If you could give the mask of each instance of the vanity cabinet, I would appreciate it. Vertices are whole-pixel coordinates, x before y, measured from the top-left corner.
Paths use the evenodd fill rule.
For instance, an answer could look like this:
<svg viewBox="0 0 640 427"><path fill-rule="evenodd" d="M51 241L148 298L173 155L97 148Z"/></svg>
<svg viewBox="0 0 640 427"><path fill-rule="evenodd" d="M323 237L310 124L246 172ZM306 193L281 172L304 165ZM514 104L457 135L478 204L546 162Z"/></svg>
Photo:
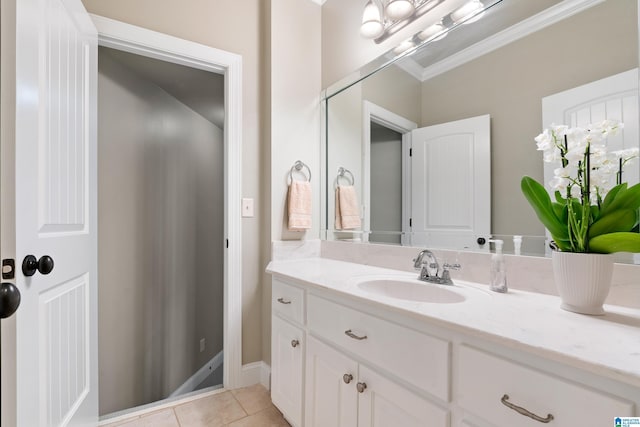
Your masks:
<svg viewBox="0 0 640 427"><path fill-rule="evenodd" d="M350 358L334 348L310 336L308 341L306 362L305 427L371 427L375 426L432 427L448 427L448 412L424 398L380 374L373 369Z"/></svg>
<svg viewBox="0 0 640 427"><path fill-rule="evenodd" d="M454 400L467 411L498 426L538 426L542 423L554 426L603 426L612 425L613 417L634 416L634 403L618 397L574 383L493 355L466 345L461 345L459 349Z"/></svg>
<svg viewBox="0 0 640 427"><path fill-rule="evenodd" d="M272 314L271 343L272 353L271 376L271 397L274 405L278 407L290 423L295 427L302 427L303 390L305 338L304 323L304 291L299 288L274 280L272 291Z"/></svg>
<svg viewBox="0 0 640 427"><path fill-rule="evenodd" d="M516 343L501 344L502 337L470 332L377 302L351 296L337 287L333 290L311 286L310 278L296 286L274 279L272 307L272 400L293 426L300 427L362 427L377 426L476 427L582 426L610 426L614 417L633 417L639 415L640 389L628 382L611 379L603 366L587 369L545 357L548 351Z"/></svg>

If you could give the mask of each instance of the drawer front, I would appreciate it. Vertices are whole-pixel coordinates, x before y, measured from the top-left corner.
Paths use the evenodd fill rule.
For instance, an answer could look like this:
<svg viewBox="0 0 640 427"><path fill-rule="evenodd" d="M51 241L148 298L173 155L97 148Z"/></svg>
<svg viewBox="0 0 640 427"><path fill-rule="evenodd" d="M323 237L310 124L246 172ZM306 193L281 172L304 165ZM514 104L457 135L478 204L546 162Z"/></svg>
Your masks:
<svg viewBox="0 0 640 427"><path fill-rule="evenodd" d="M458 362L455 368L457 382L454 389L455 400L465 409L498 426L541 426L541 422L519 413L507 405L515 405L544 419L550 414L554 418L546 425L553 426L603 426L612 425L614 417L633 416L634 405L627 401L535 370L463 345L460 349ZM506 394L509 399L503 399Z"/></svg>
<svg viewBox="0 0 640 427"><path fill-rule="evenodd" d="M304 290L291 285L286 284L276 279L273 279L272 284L272 311L298 324L304 325Z"/></svg>
<svg viewBox="0 0 640 427"><path fill-rule="evenodd" d="M309 330L313 333L326 339L354 354L361 360L369 362L391 372L396 376L424 390L445 401L449 401L449 358L450 346L448 342L389 322L334 303L310 294L308 301L307 317Z"/></svg>

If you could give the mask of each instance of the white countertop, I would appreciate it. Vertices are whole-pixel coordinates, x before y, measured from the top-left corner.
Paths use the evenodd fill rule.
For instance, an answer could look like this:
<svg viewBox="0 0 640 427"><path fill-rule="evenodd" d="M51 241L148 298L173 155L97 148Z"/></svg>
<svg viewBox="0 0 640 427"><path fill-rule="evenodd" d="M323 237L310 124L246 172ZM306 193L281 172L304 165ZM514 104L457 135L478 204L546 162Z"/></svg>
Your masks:
<svg viewBox="0 0 640 427"><path fill-rule="evenodd" d="M560 299L554 296L514 290L504 294L490 292L486 286L463 281L453 280L458 285L453 290L464 295L467 299L461 303L445 304L409 301L376 295L360 289L356 284L362 280L386 277L408 279L415 279L418 274L322 258L304 258L304 259L272 261L267 268L268 273L306 285L313 289L320 289L383 305L394 311L400 311L412 317L418 317L435 325L488 339L498 343L592 372L640 388L640 310L610 305L605 305L606 314L602 316L581 315L560 309Z"/></svg>

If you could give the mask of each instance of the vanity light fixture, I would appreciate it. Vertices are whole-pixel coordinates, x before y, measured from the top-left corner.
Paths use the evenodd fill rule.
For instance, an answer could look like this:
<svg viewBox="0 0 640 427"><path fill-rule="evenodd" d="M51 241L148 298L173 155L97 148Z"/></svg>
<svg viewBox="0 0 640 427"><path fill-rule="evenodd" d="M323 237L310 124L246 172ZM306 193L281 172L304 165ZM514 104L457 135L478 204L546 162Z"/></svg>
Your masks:
<svg viewBox="0 0 640 427"><path fill-rule="evenodd" d="M480 0L471 0L462 6L451 13L451 20L455 23L460 23L467 24L472 23L477 21L484 15L484 11L485 7Z"/></svg>
<svg viewBox="0 0 640 427"><path fill-rule="evenodd" d="M376 38L382 35L384 28L379 7L374 2L374 0L368 0L364 10L362 22L360 30L362 36L368 38Z"/></svg>
<svg viewBox="0 0 640 427"><path fill-rule="evenodd" d="M385 15L390 19L396 21L405 19L412 15L415 11L415 7L412 0L389 0L385 7Z"/></svg>
<svg viewBox="0 0 640 427"><path fill-rule="evenodd" d="M443 39L448 34L448 29L441 21L432 25L424 30L418 34L418 38L422 41L426 42L431 41L435 41Z"/></svg>
<svg viewBox="0 0 640 427"><path fill-rule="evenodd" d="M373 39L376 43L380 43L414 20L423 15L446 0L368 0L365 5L360 32L363 37Z"/></svg>
<svg viewBox="0 0 640 427"><path fill-rule="evenodd" d="M412 38L404 41L397 46L393 49L393 53L397 55L401 54L414 47L415 47L415 45Z"/></svg>

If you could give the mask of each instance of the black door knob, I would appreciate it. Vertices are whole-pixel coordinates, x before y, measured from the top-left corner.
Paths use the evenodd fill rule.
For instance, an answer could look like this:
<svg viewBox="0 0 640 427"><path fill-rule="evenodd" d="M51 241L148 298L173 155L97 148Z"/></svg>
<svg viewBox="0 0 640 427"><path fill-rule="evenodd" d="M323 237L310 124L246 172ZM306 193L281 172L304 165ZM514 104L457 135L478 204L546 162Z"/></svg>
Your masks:
<svg viewBox="0 0 640 427"><path fill-rule="evenodd" d="M20 293L16 286L11 283L6 282L0 284L0 318L6 318L12 315L17 309L20 304L21 298Z"/></svg>
<svg viewBox="0 0 640 427"><path fill-rule="evenodd" d="M27 255L24 259L22 265L22 271L25 276L33 276L37 270L44 275L49 274L53 270L54 266L54 261L50 256L46 255L42 256L38 261L34 255Z"/></svg>
<svg viewBox="0 0 640 427"><path fill-rule="evenodd" d="M477 243L480 245L484 245L486 243L486 239L484 237L480 237L477 239Z"/></svg>

